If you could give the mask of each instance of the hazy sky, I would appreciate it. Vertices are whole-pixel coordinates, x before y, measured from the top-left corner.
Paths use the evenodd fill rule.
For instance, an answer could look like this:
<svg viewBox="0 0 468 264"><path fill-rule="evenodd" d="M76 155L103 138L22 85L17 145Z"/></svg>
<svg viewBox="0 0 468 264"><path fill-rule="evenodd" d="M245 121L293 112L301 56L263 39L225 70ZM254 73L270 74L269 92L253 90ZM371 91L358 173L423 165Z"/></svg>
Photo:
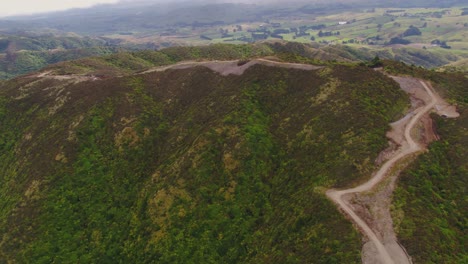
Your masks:
<svg viewBox="0 0 468 264"><path fill-rule="evenodd" d="M105 3L114 3L119 1L117 0L1 0L0 7L0 16L14 15L19 14L28 14L45 12L50 11L54 11L63 10L71 8L88 7L96 4Z"/></svg>

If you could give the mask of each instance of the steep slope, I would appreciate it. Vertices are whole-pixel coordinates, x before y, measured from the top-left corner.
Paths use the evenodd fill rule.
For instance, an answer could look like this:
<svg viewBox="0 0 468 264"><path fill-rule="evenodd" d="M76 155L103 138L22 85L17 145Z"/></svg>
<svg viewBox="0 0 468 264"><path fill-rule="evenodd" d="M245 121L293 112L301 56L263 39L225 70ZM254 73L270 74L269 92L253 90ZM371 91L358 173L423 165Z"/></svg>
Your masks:
<svg viewBox="0 0 468 264"><path fill-rule="evenodd" d="M312 71L254 64L241 75L224 76L203 66L152 72L134 75L124 70L104 79L92 77L95 73L89 71L85 77L36 74L1 83L0 126L0 196L0 259L4 262L32 262L149 263L153 262L172 263L311 263L360 263L361 237L326 198L324 190L362 180L373 169L376 156L386 145L385 133L390 122L398 117L407 104L406 96L392 79L365 67L332 65Z"/></svg>

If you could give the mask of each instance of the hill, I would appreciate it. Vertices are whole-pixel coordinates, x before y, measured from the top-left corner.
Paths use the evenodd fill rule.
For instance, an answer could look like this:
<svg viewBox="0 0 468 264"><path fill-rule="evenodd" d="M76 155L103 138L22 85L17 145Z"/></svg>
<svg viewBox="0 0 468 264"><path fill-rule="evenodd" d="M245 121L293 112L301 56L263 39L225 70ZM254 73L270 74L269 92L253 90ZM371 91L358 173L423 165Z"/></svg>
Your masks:
<svg viewBox="0 0 468 264"><path fill-rule="evenodd" d="M162 263L305 263L360 263L361 238L325 196L325 190L364 180L374 168L374 160L387 143L385 136L389 122L398 118L407 106L407 97L392 79L363 65L331 63L313 67L307 46L292 44L263 45L172 48L159 52L121 53L107 57L80 60L49 67L43 71L0 83L0 194L0 234L0 259L4 262L23 262ZM192 62L164 68L156 66L187 60L236 60L228 63L215 62L216 71ZM223 70L242 67L243 73L223 75ZM251 59L265 56L278 62ZM289 62L302 62L300 67Z"/></svg>
<svg viewBox="0 0 468 264"><path fill-rule="evenodd" d="M116 47L103 39L84 37L73 35L65 35L49 33L50 34L36 34L24 33L6 34L0 34L0 79L8 79L23 74L38 70L48 65L63 61L72 60L85 57L109 54L113 53L117 51Z"/></svg>

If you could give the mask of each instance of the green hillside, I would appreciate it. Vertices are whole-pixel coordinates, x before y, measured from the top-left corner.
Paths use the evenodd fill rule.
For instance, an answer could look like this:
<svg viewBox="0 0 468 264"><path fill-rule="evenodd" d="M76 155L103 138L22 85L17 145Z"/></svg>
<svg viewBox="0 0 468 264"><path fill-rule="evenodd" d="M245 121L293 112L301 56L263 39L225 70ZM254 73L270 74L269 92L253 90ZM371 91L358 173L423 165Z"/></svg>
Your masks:
<svg viewBox="0 0 468 264"><path fill-rule="evenodd" d="M80 74L99 76L99 80L60 79L30 75L0 83L0 263L360 263L361 236L324 195L326 189L350 184L368 177L378 153L388 145L385 136L389 122L397 119L407 106L409 100L392 79L364 66L327 63L323 68L313 71L254 65L242 75L223 76L204 67L136 74L153 65L166 65L180 60L243 59L243 64L251 57L273 56L280 60L310 63L316 61L307 55L311 51L306 45L282 45L221 46L167 49L160 52L122 53L105 57L79 60L50 67L51 75Z"/></svg>
<svg viewBox="0 0 468 264"><path fill-rule="evenodd" d="M86 57L110 54L116 52L116 48L110 46L104 40L95 38L72 36L63 36L50 33L37 35L32 33L18 33L18 35L10 34L0 34L0 79L6 79L38 70L48 65L63 61L67 61Z"/></svg>

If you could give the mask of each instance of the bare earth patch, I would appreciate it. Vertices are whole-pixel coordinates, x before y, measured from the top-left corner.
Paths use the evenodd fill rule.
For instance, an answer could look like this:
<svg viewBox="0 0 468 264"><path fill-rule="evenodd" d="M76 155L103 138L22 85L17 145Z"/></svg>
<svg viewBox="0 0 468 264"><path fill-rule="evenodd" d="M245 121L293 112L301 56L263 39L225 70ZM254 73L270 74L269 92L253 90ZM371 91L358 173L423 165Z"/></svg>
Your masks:
<svg viewBox="0 0 468 264"><path fill-rule="evenodd" d="M95 76L79 75L74 74L68 75L55 75L54 76L53 71L47 71L37 74L29 76L31 77L36 77L44 79L66 80L71 80L75 83L77 83L85 81L93 81L100 80L100 78Z"/></svg>
<svg viewBox="0 0 468 264"><path fill-rule="evenodd" d="M247 63L240 65L238 60L228 61L215 61L197 62L191 61L178 63L173 65L162 67L158 67L148 70L142 73L147 73L159 71L164 71L170 69L183 69L192 68L197 66L201 66L206 67L225 76L232 74L237 75L241 75L249 68L254 65L259 64L272 67L277 67L297 69L306 70L316 70L324 67L321 66L295 63L288 63L273 61L265 59L255 59L247 62Z"/></svg>

